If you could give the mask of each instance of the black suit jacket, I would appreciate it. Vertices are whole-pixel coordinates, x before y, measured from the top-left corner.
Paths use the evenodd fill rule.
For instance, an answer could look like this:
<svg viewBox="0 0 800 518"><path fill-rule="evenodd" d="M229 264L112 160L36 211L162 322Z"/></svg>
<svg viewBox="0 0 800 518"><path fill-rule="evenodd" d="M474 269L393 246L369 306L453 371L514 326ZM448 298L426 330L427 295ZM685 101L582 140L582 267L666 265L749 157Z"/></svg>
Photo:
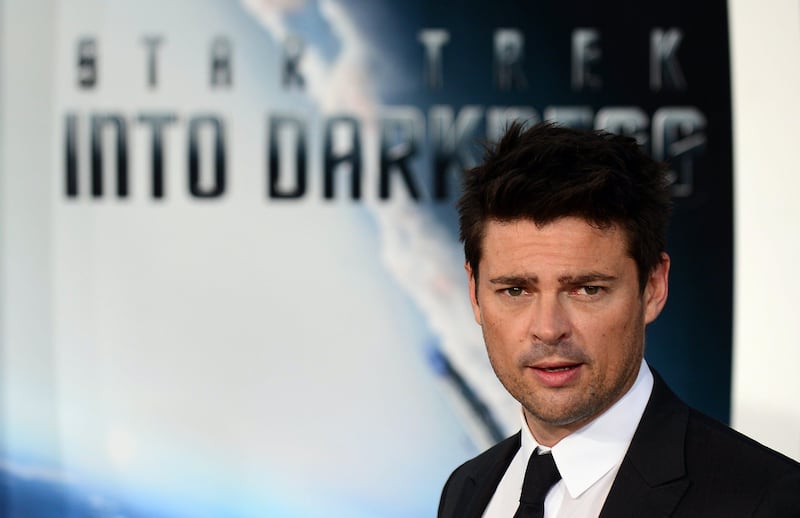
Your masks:
<svg viewBox="0 0 800 518"><path fill-rule="evenodd" d="M652 394L602 510L600 518L710 517L714 518L763 517L787 518L800 517L800 464L756 442L718 422L690 408L677 398L654 371L654 385ZM521 445L519 433L503 441L456 469L446 483L442 493L438 514L439 518L468 518L481 516L512 459Z"/></svg>

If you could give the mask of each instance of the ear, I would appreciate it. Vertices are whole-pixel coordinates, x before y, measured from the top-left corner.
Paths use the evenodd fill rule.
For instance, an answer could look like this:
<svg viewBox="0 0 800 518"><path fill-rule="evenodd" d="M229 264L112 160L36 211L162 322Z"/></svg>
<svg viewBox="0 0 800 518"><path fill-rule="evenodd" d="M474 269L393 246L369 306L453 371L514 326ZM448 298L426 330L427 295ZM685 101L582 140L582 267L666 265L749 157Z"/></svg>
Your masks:
<svg viewBox="0 0 800 518"><path fill-rule="evenodd" d="M670 261L668 254L662 253L661 258L661 262L654 268L649 277L643 294L645 323L648 324L654 321L658 317L666 302L668 295L668 284Z"/></svg>
<svg viewBox="0 0 800 518"><path fill-rule="evenodd" d="M477 284L474 273L469 263L465 263L465 268L468 278L468 283L470 300L472 307L475 320L480 325L482 325L481 317L481 313L477 297Z"/></svg>

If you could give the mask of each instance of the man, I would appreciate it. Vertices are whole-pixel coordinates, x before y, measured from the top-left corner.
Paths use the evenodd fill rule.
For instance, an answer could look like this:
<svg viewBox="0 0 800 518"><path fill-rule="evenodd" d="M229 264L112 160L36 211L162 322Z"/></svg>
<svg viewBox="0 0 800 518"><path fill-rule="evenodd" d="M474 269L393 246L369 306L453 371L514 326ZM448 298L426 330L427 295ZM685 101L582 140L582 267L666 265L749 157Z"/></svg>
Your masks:
<svg viewBox="0 0 800 518"><path fill-rule="evenodd" d="M646 325L656 319L667 300L670 259L664 250L670 202L665 167L646 156L633 139L601 132L580 131L543 123L527 129L515 123L479 166L467 172L464 192L458 204L473 313L482 330L491 364L500 381L522 407L522 431L455 469L442 491L439 518L535 516L548 518L583 517L689 517L800 516L800 465L684 405L643 359Z"/></svg>

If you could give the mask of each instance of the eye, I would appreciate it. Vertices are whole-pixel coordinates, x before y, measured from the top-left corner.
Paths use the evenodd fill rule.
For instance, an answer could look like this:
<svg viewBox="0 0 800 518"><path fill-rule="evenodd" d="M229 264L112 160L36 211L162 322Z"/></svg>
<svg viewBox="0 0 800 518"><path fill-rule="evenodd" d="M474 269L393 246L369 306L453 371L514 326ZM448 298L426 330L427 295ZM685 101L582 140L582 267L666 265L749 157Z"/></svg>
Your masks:
<svg viewBox="0 0 800 518"><path fill-rule="evenodd" d="M594 296L600 294L604 287L598 286L594 286L588 285L590 286L582 286L578 287L574 290L575 294L580 295Z"/></svg>
<svg viewBox="0 0 800 518"><path fill-rule="evenodd" d="M509 287L511 288L506 288L504 289L505 293L511 297L518 297L524 294L524 289L520 287Z"/></svg>

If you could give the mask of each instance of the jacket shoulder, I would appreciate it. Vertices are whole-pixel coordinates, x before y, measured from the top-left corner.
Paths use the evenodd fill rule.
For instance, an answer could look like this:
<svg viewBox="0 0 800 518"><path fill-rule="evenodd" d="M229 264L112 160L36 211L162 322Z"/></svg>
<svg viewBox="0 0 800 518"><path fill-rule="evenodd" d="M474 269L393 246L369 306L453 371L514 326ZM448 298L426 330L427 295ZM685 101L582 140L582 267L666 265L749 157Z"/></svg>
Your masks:
<svg viewBox="0 0 800 518"><path fill-rule="evenodd" d="M463 463L452 472L444 486L440 500L438 516L443 517L456 516L456 510L465 504L464 499L474 497L475 487L488 487L494 489L510 463L514 455L520 446L521 433L518 433L496 444L475 457ZM490 480L494 478L498 480Z"/></svg>
<svg viewBox="0 0 800 518"><path fill-rule="evenodd" d="M800 467L798 463L686 405L669 388L654 370L653 392L606 501L601 516L668 516L685 518L701 516L800 517Z"/></svg>
<svg viewBox="0 0 800 518"><path fill-rule="evenodd" d="M686 499L708 502L715 498L717 506L728 505L731 512L739 512L749 516L765 516L800 517L800 464L717 421L712 418L694 410L690 410L687 429L686 458L687 473L692 483Z"/></svg>
<svg viewBox="0 0 800 518"><path fill-rule="evenodd" d="M687 460L691 458L692 453L696 456L707 459L712 457L726 465L746 467L750 470L755 468L762 472L779 474L784 472L800 470L800 465L794 460L768 447L716 420L696 410L690 408L687 430Z"/></svg>
<svg viewBox="0 0 800 518"><path fill-rule="evenodd" d="M687 430L687 464L694 459L708 467L708 462L713 461L728 470L733 469L735 473L741 472L742 477L764 480L779 477L784 474L800 471L800 463L770 448L716 420L694 409L690 409ZM697 466L687 465L689 470Z"/></svg>
<svg viewBox="0 0 800 518"><path fill-rule="evenodd" d="M491 447L480 454L465 462L454 470L453 474L473 475L477 476L490 470L493 465L502 459L508 458L509 462L514 453L519 449L521 442L521 433L519 432L507 438Z"/></svg>

